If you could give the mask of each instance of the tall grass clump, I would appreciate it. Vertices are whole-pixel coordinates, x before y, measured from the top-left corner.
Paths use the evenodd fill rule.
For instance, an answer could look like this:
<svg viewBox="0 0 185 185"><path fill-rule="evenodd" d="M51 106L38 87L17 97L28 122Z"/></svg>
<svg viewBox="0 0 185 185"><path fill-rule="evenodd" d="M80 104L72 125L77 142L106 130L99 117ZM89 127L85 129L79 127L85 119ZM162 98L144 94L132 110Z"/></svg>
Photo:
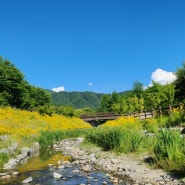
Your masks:
<svg viewBox="0 0 185 185"><path fill-rule="evenodd" d="M179 131L166 129L162 129L159 133L157 139L157 141L153 149L157 163L158 166L161 167L166 170L171 172L184 173L185 171L185 160L184 162L185 153L184 140L181 136Z"/></svg>
<svg viewBox="0 0 185 185"><path fill-rule="evenodd" d="M159 121L158 120L154 118L149 118L151 119L147 119L143 120L143 128L147 130L149 132L153 133L157 133L159 128Z"/></svg>
<svg viewBox="0 0 185 185"><path fill-rule="evenodd" d="M58 141L65 139L72 138L76 138L82 136L84 136L87 131L86 129L76 129L72 130L61 130L51 131L47 131L41 132L40 136L38 140L41 147L41 148L45 148L52 145L53 144Z"/></svg>
<svg viewBox="0 0 185 185"><path fill-rule="evenodd" d="M142 142L144 142L144 134L141 132L137 130L133 129L123 129L122 132L122 141L121 145L119 149L120 152L126 153L130 153L137 152L142 145Z"/></svg>
<svg viewBox="0 0 185 185"><path fill-rule="evenodd" d="M138 151L139 148L144 140L143 134L137 130L133 129L125 129L118 127L112 127L114 128L106 127L95 128L92 132L90 132L86 135L86 139L87 141L95 144L98 146L102 147L102 149L107 151L109 150L113 150L117 152L124 153L129 153Z"/></svg>
<svg viewBox="0 0 185 185"><path fill-rule="evenodd" d="M118 127L112 128L107 127L103 128L97 128L93 130L94 131L88 133L85 138L87 139L87 141L91 142L101 147L106 151L119 148L121 146L122 138L122 133L120 128Z"/></svg>
<svg viewBox="0 0 185 185"><path fill-rule="evenodd" d="M0 169L3 165L3 164L7 162L9 158L8 154L4 153L0 153Z"/></svg>

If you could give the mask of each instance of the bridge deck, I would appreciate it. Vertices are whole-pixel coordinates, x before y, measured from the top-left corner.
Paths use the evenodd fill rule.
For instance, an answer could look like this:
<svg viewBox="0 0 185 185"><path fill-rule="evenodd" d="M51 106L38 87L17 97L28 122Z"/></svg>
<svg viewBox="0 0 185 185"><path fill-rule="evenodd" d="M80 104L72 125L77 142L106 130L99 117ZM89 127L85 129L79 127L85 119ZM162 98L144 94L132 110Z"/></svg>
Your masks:
<svg viewBox="0 0 185 185"><path fill-rule="evenodd" d="M80 118L87 122L89 122L101 120L113 120L119 117L123 116L125 117L132 116L139 119L144 119L151 118L153 117L153 113L151 112L141 112L143 113L138 114L140 113L136 113L124 115L117 114L113 115L99 115L83 116Z"/></svg>

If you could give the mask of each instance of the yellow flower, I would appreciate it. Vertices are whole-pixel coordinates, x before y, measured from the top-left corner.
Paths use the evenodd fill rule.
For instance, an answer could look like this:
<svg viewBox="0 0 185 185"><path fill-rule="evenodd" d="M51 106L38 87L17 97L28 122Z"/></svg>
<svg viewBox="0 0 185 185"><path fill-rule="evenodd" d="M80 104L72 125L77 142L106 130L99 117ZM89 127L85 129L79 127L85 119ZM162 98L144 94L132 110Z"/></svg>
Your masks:
<svg viewBox="0 0 185 185"><path fill-rule="evenodd" d="M41 131L51 130L59 130L76 129L87 128L91 128L91 125L78 118L70 118L63 116L55 114L52 116L45 115L43 116L36 112L29 112L29 111L13 109L9 107L5 107L7 108L0 108L0 135L4 135L6 134L12 136L16 139L19 140L23 140L24 137L28 138L32 136L36 136L35 137L39 136L39 135Z"/></svg>

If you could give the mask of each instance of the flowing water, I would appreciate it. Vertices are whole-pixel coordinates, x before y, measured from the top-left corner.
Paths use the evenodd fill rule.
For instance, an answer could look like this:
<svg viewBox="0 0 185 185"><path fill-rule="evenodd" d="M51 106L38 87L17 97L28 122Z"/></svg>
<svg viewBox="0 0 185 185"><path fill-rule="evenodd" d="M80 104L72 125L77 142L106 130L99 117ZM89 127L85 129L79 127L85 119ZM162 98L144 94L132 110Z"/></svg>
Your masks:
<svg viewBox="0 0 185 185"><path fill-rule="evenodd" d="M106 174L105 172L96 170L95 169L91 171L85 172L82 169L80 165L66 165L61 168L59 168L55 165L59 160L62 161L70 161L72 160L70 156L65 156L60 153L51 154L51 152L46 152L42 153L38 156L36 156L31 159L25 164L19 166L17 170L19 174L15 176L10 176L12 177L8 180L4 181L0 181L0 184L7 185L23 185L22 181L30 177L32 177L32 181L28 184L31 185L100 185L104 184L111 185L116 184L112 182L114 177L112 175L110 179L110 174ZM57 179L53 179L53 173L55 172L61 175L61 178ZM124 185L129 184L129 183L123 180L119 179L119 183L115 183L117 184ZM54 164L52 165L47 165L49 164Z"/></svg>

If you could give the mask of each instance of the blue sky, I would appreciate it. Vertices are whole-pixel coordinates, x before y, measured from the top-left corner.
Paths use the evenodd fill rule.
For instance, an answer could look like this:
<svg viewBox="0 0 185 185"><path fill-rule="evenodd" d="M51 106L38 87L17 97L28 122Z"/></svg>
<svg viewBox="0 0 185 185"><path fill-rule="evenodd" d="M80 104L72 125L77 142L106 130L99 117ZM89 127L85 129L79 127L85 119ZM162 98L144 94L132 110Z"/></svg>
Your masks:
<svg viewBox="0 0 185 185"><path fill-rule="evenodd" d="M0 0L0 56L11 61L25 75L25 79L31 84L35 86L50 89L61 87L60 90L71 91L91 91L104 93L119 92L132 89L133 85L136 80L141 82L146 86L150 85L151 80L165 81L174 78L172 72L176 72L185 59L185 0L77 0Z"/></svg>

